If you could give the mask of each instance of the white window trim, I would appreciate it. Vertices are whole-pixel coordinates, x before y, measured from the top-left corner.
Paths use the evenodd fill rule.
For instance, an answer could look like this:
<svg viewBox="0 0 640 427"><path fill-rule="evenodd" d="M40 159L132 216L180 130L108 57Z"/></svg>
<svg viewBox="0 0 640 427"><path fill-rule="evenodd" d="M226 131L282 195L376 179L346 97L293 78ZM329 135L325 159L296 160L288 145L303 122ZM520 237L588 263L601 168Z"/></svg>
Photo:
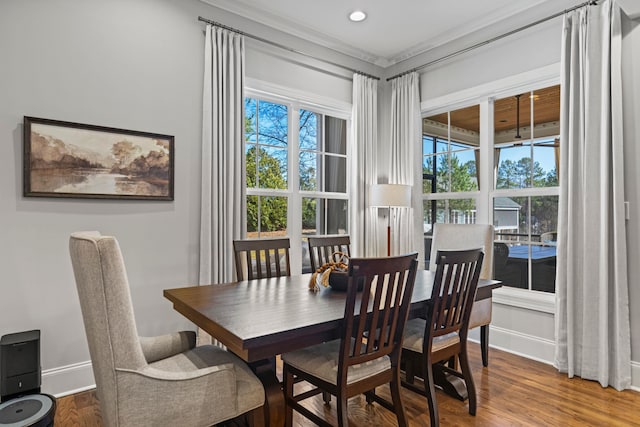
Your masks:
<svg viewBox="0 0 640 427"><path fill-rule="evenodd" d="M479 103L481 119L493 124L492 116L492 108L488 108L494 100L520 92L524 92L558 84L560 83L560 62L549 65L475 87L434 98L421 101L421 117L425 117L465 107ZM493 302L505 305L548 313L555 314L555 294L509 287L503 287L493 291ZM459 198L476 198L476 210L482 214L477 217L478 221L492 222L490 203L495 196L513 194L511 190L495 190L492 183L492 189L487 193L488 197L483 197L482 192L423 194L423 200L431 200ZM489 133L493 131L492 126L484 132L480 130L481 170L487 171L481 177L485 179L493 179L493 169L492 158L489 154L492 148L488 143ZM532 188L524 190L519 189L517 195L523 196L550 195L559 195L559 188Z"/></svg>
<svg viewBox="0 0 640 427"><path fill-rule="evenodd" d="M492 298L494 303L531 310L552 314L555 314L555 303L556 299L554 294L547 293L538 291L507 287L503 287L498 289L494 289Z"/></svg>

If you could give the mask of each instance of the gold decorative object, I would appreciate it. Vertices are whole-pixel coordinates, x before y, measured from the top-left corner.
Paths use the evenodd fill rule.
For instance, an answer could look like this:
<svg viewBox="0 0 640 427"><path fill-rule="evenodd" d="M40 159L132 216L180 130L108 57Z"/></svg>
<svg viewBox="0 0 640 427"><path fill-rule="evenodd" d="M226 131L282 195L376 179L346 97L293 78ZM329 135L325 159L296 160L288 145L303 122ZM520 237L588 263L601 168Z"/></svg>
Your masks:
<svg viewBox="0 0 640 427"><path fill-rule="evenodd" d="M348 266L349 256L342 252L334 252L331 257L334 261L329 262L324 264L313 273L309 284L309 288L314 291L319 291L320 289L319 284L327 288L330 284L329 279L332 272L342 273L346 274L348 270Z"/></svg>

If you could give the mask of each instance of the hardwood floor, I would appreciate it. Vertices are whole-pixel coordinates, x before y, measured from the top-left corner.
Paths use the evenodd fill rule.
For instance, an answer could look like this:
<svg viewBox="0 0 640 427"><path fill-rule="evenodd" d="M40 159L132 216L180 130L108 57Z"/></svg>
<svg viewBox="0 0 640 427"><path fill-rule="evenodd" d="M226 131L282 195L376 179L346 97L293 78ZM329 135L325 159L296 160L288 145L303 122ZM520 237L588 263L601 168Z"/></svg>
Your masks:
<svg viewBox="0 0 640 427"><path fill-rule="evenodd" d="M597 382L582 380L578 378L569 379L550 366L491 348L489 368L482 368L479 347L473 343L470 347L471 362L477 389L478 404L476 417L468 415L468 404L438 393L441 426L636 426L640 426L640 393L632 391L618 392L611 388L602 388ZM58 398L55 422L55 427L102 426L98 401L93 391ZM357 427L392 426L398 425L393 414L376 404L367 405L364 398L360 396L349 400L350 425ZM429 418L425 398L404 388L402 396L411 426L428 426ZM335 398L329 407L324 405L320 395L315 397L309 406L335 424ZM315 425L296 414L294 425L305 427ZM379 394L389 397L388 388L379 388Z"/></svg>

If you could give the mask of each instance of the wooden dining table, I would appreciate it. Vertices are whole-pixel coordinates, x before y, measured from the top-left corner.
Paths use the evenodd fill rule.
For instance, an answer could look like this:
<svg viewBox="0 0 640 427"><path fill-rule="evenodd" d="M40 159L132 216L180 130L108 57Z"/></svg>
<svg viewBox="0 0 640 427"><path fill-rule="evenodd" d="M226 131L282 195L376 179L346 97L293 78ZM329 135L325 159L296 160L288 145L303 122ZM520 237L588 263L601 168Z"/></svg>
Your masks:
<svg viewBox="0 0 640 427"><path fill-rule="evenodd" d="M298 275L210 285L193 286L164 290L164 296L173 303L173 308L221 343L229 350L251 365L265 386L266 396L265 408L266 424L270 426L279 426L284 424L284 397L272 363L265 363L284 353L339 338L341 325L344 315L346 293L327 288L315 292L309 289L310 274ZM434 273L427 270L418 270L412 298L410 317L415 317L423 313L430 299ZM493 289L501 286L500 282L492 280L480 280L476 300L491 298Z"/></svg>

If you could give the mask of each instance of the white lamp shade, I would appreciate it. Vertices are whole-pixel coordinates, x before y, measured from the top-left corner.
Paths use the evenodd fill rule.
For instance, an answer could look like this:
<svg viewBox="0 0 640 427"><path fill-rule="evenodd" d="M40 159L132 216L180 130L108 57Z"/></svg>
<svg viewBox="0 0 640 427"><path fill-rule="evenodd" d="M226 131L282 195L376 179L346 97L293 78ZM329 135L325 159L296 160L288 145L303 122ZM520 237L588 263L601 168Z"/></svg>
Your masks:
<svg viewBox="0 0 640 427"><path fill-rule="evenodd" d="M370 206L375 207L407 207L411 206L411 185L393 184L376 184L371 186L370 197Z"/></svg>

